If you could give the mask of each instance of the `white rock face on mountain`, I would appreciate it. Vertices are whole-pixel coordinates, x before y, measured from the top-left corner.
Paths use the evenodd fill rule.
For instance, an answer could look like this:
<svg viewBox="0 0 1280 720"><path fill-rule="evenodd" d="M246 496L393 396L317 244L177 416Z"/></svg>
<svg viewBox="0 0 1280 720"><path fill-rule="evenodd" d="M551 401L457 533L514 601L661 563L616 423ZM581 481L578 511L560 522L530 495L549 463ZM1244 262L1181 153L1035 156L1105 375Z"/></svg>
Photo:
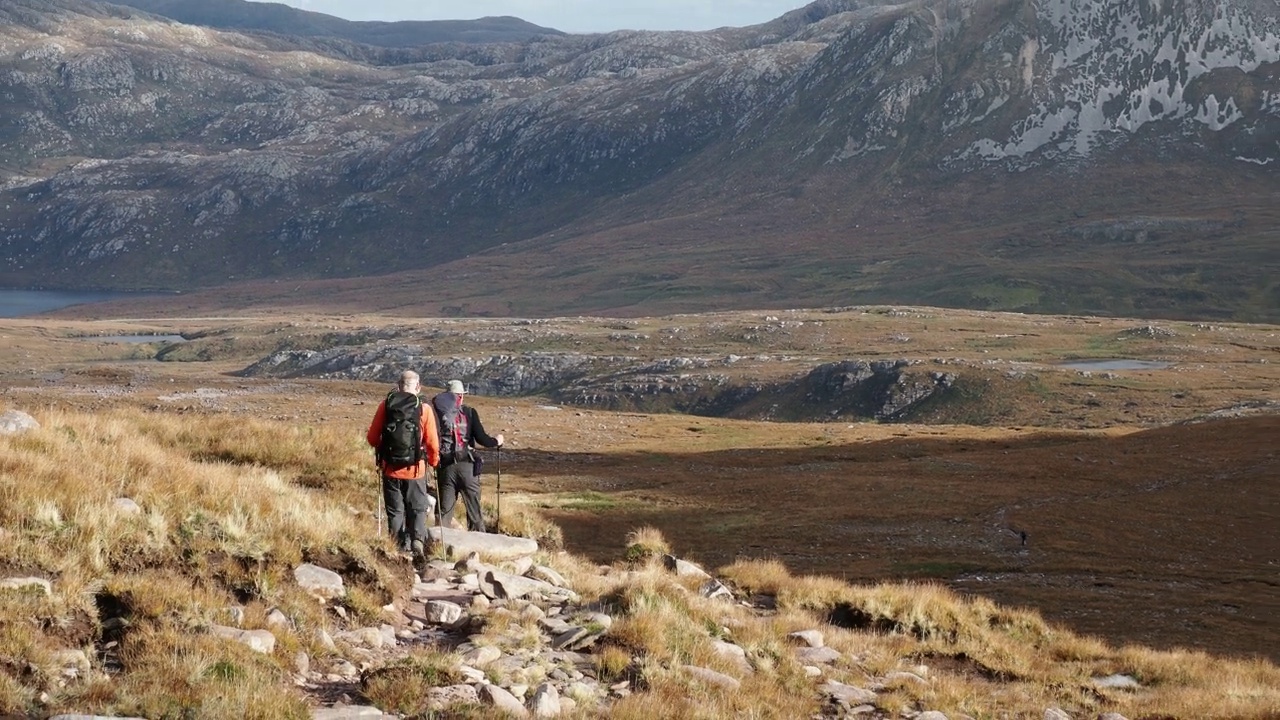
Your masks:
<svg viewBox="0 0 1280 720"><path fill-rule="evenodd" d="M1253 132L1279 117L1274 90L1264 93L1251 120L1245 116L1235 98L1207 91L1192 95L1196 81L1216 70L1232 69L1250 73L1265 64L1280 61L1280 39L1275 22L1260 22L1240 4L1219 2L1208 12L1191 11L1189 3L1155 0L1093 1L1048 0L1037 5L1036 36L1024 37L1019 51L1011 53L1019 38L1003 43L1002 60L1023 77L1021 86L1009 90L1030 90L1036 104L1033 112L1012 127L1009 137L981 138L956 159L1011 160L1015 166L1034 155L1042 159L1085 156L1156 121L1189 119L1216 132L1242 122ZM970 93L998 108L1012 100L1009 92L987 97L980 87ZM1280 158L1280 146L1260 147L1266 156L1239 159L1264 163Z"/></svg>

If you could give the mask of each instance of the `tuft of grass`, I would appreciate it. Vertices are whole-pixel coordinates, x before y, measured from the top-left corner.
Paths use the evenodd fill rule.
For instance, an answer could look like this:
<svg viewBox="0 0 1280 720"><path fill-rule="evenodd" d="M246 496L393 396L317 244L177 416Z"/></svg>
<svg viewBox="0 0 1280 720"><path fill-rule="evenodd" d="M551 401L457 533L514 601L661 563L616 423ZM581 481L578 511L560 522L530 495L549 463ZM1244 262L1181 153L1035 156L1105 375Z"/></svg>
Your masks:
<svg viewBox="0 0 1280 720"><path fill-rule="evenodd" d="M419 714L431 715L427 706L428 692L431 688L451 685L464 681L459 671L460 661L455 654L433 650L420 649L387 665L369 671L362 677L361 688L365 699L385 712L398 713L406 715Z"/></svg>
<svg viewBox="0 0 1280 720"><path fill-rule="evenodd" d="M561 528L548 520L527 504L527 496L507 496L502 503L501 523L498 522L496 502L493 506L485 502L486 521L491 523L490 527L504 534L532 539L538 542L540 548L549 551L564 549L564 536Z"/></svg>
<svg viewBox="0 0 1280 720"><path fill-rule="evenodd" d="M660 530L651 526L645 526L629 532L626 538L626 547L624 558L628 563L641 564L671 552L670 546Z"/></svg>

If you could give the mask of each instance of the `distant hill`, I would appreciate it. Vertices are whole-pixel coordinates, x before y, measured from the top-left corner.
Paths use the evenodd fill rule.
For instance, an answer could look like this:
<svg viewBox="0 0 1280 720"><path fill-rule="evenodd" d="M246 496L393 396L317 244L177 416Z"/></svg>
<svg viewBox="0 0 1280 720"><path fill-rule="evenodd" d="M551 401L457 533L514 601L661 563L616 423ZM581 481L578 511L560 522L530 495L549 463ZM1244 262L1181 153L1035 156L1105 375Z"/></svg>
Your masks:
<svg viewBox="0 0 1280 720"><path fill-rule="evenodd" d="M408 282L430 285L418 309L467 314L637 313L875 303L905 303L1040 312L1276 320L1280 312L1280 7L1270 0L1093 0L1056 4L1027 0L930 0L921 3L821 0L763 25L702 32L622 32L594 35L539 35L520 42L436 44L386 49L340 39L209 29L86 0L10 0L0 5L0 285L185 290L253 280L308 291L305 280L339 279L356 294L380 292L390 271L417 272Z"/></svg>
<svg viewBox="0 0 1280 720"><path fill-rule="evenodd" d="M375 22L371 21L350 21L324 14L294 8L283 4L240 0L111 0L117 4L133 7L187 24L229 30L262 31L292 36L334 38L383 47L412 47L445 42L482 43L523 42L540 35L563 35L560 31L535 25L514 17L488 17L472 20Z"/></svg>

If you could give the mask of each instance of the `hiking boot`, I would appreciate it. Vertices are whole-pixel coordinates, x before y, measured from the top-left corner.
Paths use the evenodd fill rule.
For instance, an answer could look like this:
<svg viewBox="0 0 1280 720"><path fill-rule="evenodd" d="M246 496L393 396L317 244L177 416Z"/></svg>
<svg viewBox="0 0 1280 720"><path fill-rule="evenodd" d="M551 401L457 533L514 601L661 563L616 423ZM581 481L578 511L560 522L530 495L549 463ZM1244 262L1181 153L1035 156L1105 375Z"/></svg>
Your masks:
<svg viewBox="0 0 1280 720"><path fill-rule="evenodd" d="M421 558L425 557L425 547L423 541L419 540L414 540L412 543L412 548L411 553L414 558Z"/></svg>

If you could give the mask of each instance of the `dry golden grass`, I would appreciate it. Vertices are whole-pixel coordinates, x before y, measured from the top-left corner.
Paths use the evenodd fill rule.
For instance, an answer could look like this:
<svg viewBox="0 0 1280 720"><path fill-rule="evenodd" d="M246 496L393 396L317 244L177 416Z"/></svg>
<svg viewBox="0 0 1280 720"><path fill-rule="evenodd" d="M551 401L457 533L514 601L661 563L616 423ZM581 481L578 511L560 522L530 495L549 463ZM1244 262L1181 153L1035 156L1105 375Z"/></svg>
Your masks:
<svg viewBox="0 0 1280 720"><path fill-rule="evenodd" d="M346 506L364 495L369 475L355 470L364 460L360 446L330 431L270 423L125 411L98 414L47 412L38 431L0 438L0 526L7 532L0 562L9 574L42 576L52 582L53 594L0 592L0 656L8 670L0 687L0 712L31 713L36 694L48 692L50 709L107 711L151 717L305 717L303 697L290 690L285 658L302 647L316 654L315 631L333 627L315 602L296 587L290 572L306 560L356 570L347 609L358 617L373 616L404 581L378 559L386 552L370 526ZM120 670L114 683L101 684L101 669L64 689L50 682L61 672L50 652L57 649L83 649L92 658L103 640L102 622L122 617L126 627L118 633ZM244 606L244 628L264 628L267 609L278 608L294 623L294 634L277 630L277 652L269 658L205 632L214 624L232 624L232 606ZM115 506L122 497L134 500L142 509L135 514Z"/></svg>
<svg viewBox="0 0 1280 720"><path fill-rule="evenodd" d="M830 578L792 577L777 562L739 562L721 571L742 590L777 595L779 634L828 620L850 630L828 634L827 644L861 660L855 671L876 677L911 667L904 664L918 659L924 666L938 665L925 685L905 681L890 685L891 694L881 697L879 707L891 709L897 704L979 716L996 712L1026 712L1027 708L1057 706L1092 713L1115 711L1130 717L1267 718L1280 711L1280 668L1263 660L1230 660L1187 651L1161 652L1142 647L1112 648L1094 638L1082 637L1048 624L1035 612L1000 607L986 599L961 597L941 586L912 584L849 585ZM1095 689L1093 680L1115 674L1129 675L1142 684L1142 691Z"/></svg>
<svg viewBox="0 0 1280 720"><path fill-rule="evenodd" d="M330 619L290 583L288 569L306 559L334 559L366 579L352 587L346 609L359 620L375 621L397 582L381 561L386 549L363 514L349 508L367 495L364 447L323 429L278 429L275 423L122 411L99 414L47 413L41 431L0 439L1 525L11 534L0 559L8 568L53 579L54 593L0 593L0 607L6 620L0 639L0 711L29 713L41 692L51 693L50 709L170 716L301 717L306 703L291 687L285 659L299 648L320 656L314 631L331 628ZM619 565L605 575L581 557L546 551L539 558L567 576L584 595L613 605L617 618L597 659L603 678L636 678L640 691L610 708L610 717L793 717L817 711L817 699L786 634L827 624L827 644L843 653L829 676L856 685L922 664L929 682L890 681L878 702L883 711L923 707L978 716L995 712L1021 713L1053 705L1083 712L1114 710L1136 716L1266 717L1277 708L1280 671L1264 661L1228 661L1199 653L1120 649L1052 627L1033 612L1006 608L926 583L856 586L829 577L795 577L777 560L739 561L721 571L743 594L775 595L778 611L763 620L747 607L701 598L697 579L672 576L661 564L671 545L656 527L644 526L626 535ZM424 713L427 688L456 678L455 657L419 652L367 675L363 693L388 710ZM107 616L128 619L120 636L118 677L106 683L100 667L79 681L59 689L57 649L80 648L93 655ZM214 623L228 623L233 605L244 605L244 627L264 627L267 609L282 609L295 631L280 633L276 653L266 657L204 632ZM487 614L481 641L532 647L538 636L535 616L500 608ZM1093 690L1092 678L1128 673L1144 685L1140 692ZM731 692L687 673L686 664L709 668L739 679L741 688ZM744 649L754 672L747 674L713 649L714 640L730 640ZM511 503L513 525L548 535L534 510ZM143 512L132 516L113 507L121 496L137 500Z"/></svg>
<svg viewBox="0 0 1280 720"><path fill-rule="evenodd" d="M626 548L624 558L628 561L639 565L671 552L670 546L659 530L651 526L647 526L631 531L626 538Z"/></svg>
<svg viewBox="0 0 1280 720"><path fill-rule="evenodd" d="M407 714L427 712L428 691L432 688L454 684L462 680L459 673L460 661L456 655L432 650L416 650L409 654L366 674L362 681L362 691L367 699L385 712Z"/></svg>

